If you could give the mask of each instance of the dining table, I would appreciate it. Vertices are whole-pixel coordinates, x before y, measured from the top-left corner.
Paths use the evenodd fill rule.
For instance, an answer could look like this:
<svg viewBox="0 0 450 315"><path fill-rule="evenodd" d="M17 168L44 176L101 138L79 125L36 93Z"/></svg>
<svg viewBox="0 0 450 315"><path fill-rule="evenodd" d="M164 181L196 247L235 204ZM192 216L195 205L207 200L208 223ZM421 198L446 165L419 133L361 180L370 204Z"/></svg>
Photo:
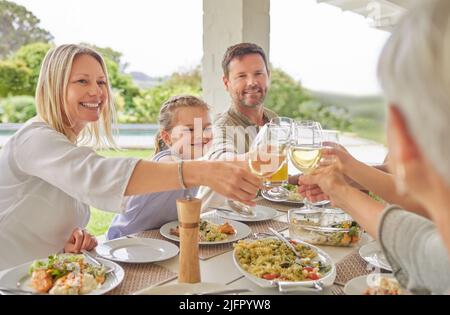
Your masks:
<svg viewBox="0 0 450 315"><path fill-rule="evenodd" d="M248 291L239 294L266 295L286 294L279 291L277 287L264 288L251 281L237 268L233 259L233 244L225 245L200 245L200 274L202 283L221 285L221 289L247 289ZM336 279L333 285L324 287L320 292L300 289L287 294L309 294L342 295L345 283L353 278L371 273L375 270L359 256L358 249L373 240L369 235L363 232L360 242L356 245L349 247L345 247L314 245L321 249L330 256L336 267ZM133 280L125 278L122 284L110 294L134 294L138 292L144 292L146 288L153 288L178 284L179 254L171 259L147 264L158 269L152 272L166 275L161 277L161 275L154 280L150 279L151 285L146 286L141 279L148 276L151 271L143 269L142 264L125 264L125 274L130 269L141 268L141 272L134 270ZM273 219L255 224L248 223L253 233L270 233L269 228L275 228L283 235L289 237L289 232L286 212L294 207L269 201L260 197L256 200L258 205L275 209L278 213ZM156 230L137 233L127 237L166 239ZM202 213L201 218L215 217L214 210ZM141 286L135 286L136 282ZM170 289L164 292L170 293Z"/></svg>
<svg viewBox="0 0 450 315"><path fill-rule="evenodd" d="M220 291L237 289L240 295L316 294L331 295L344 295L343 286L350 280L359 276L367 275L375 271L373 267L361 258L358 251L361 246L373 241L371 237L363 232L360 242L356 245L348 247L327 246L315 245L329 255L336 267L336 278L332 285L323 287L322 291L304 290L300 286L299 290L293 290L288 293L280 292L277 287L264 288L249 280L237 267L233 259L233 244L205 245L200 245L199 256L201 283L218 286ZM174 287L178 284L179 254L167 260L147 263L119 263L125 272L125 276L119 285L106 294L115 295L132 295L138 293L151 294L153 288L162 289L167 285L167 290L158 290L167 294L177 294L178 290L171 292L170 287ZM283 235L289 237L287 211L295 207L280 203L272 202L259 197L256 201L258 205L276 210L276 216L269 220L258 222L245 222L253 232L247 236L251 237L258 233L270 233L270 228L275 229ZM147 238L171 241L174 245L180 245L172 240L168 240L157 230L143 231L129 236L125 238ZM213 209L201 214L202 218L213 218L218 216ZM107 240L100 238L100 244ZM7 271L0 271L0 276ZM239 292L244 288L246 292Z"/></svg>

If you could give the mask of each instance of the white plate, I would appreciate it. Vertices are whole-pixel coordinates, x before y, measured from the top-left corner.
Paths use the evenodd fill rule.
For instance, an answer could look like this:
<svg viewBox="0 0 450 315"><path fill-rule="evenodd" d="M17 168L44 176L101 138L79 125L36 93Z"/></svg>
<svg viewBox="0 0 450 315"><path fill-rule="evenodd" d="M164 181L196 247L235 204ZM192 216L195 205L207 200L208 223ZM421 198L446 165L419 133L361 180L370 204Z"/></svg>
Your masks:
<svg viewBox="0 0 450 315"><path fill-rule="evenodd" d="M170 284L159 286L154 286L140 290L133 295L189 295L202 293L223 290L229 289L231 288L223 284L215 283L201 283L203 282L194 284L184 283Z"/></svg>
<svg viewBox="0 0 450 315"><path fill-rule="evenodd" d="M363 246L359 249L359 253L362 258L367 262L372 265L376 267L381 268L385 270L392 271L392 269L383 252L379 244L375 241L367 244Z"/></svg>
<svg viewBox="0 0 450 315"><path fill-rule="evenodd" d="M177 255L180 249L175 245L164 240L145 238L120 238L104 242L104 243L97 246L96 251L98 255L110 260L129 263L145 263L163 261L171 258Z"/></svg>
<svg viewBox="0 0 450 315"><path fill-rule="evenodd" d="M385 274L375 273L372 274L361 276L353 279L347 282L344 288L344 293L347 295L363 295L367 289L378 285L380 277L391 278L395 277L391 274Z"/></svg>
<svg viewBox="0 0 450 315"><path fill-rule="evenodd" d="M28 273L29 268L33 262L29 262L10 269L5 272L0 278L0 286L9 288L25 290L26 291L35 292L30 285L31 277ZM100 258L97 259L107 267L111 267L115 268L114 271L106 275L106 279L100 288L92 291L86 295L99 295L107 293L115 288L123 281L124 277L124 272L123 268L119 265L111 261ZM17 288L16 284L20 281L21 286ZM45 258L43 259L38 259L43 261L48 260ZM0 294L6 294L4 293L0 291Z"/></svg>
<svg viewBox="0 0 450 315"><path fill-rule="evenodd" d="M246 237L251 233L251 229L246 224L239 222L231 220L226 220L222 218L204 218L212 223L221 224L227 222L235 228L236 233L228 236L225 240L210 242L203 241L198 243L201 245L212 245L230 243L242 239ZM160 228L160 233L165 237L172 240L179 242L179 237L174 235L170 234L170 228L176 228L178 224L178 221L173 221L168 223L167 223Z"/></svg>
<svg viewBox="0 0 450 315"><path fill-rule="evenodd" d="M269 196L265 194L261 194L262 197L267 200L275 203L287 205L289 206L302 207L304 206L304 201L302 200L280 200L272 198ZM330 204L330 201L328 200L324 200L311 204L314 206L321 207Z"/></svg>
<svg viewBox="0 0 450 315"><path fill-rule="evenodd" d="M273 202L281 204L284 204L296 206L301 206L304 204L303 200L280 200L272 198L271 197L264 194L261 194L262 197L267 200Z"/></svg>
<svg viewBox="0 0 450 315"><path fill-rule="evenodd" d="M253 217L247 216L243 216L236 213L232 212L221 211L216 209L216 214L221 217L226 219L245 222L253 222L269 220L277 216L278 214L277 210L267 207L258 205L252 209L254 209L255 216ZM228 206L224 206L219 208L231 209Z"/></svg>
<svg viewBox="0 0 450 315"><path fill-rule="evenodd" d="M336 270L335 265L330 256L320 249L314 246L302 241L298 239L292 239L297 242L312 247L318 254L317 259L331 266L331 270L323 277L319 279L323 284L324 287L332 286L336 277ZM233 253L233 260L235 265L240 272L247 278L262 288L266 288L277 287L276 283L272 281L263 279L253 275L243 269L240 265L237 259L236 254L236 248ZM314 287L314 283L318 281L309 280L311 281L290 281L288 285L292 285L298 286L301 290L301 287L310 288ZM258 239L260 240L267 239L272 237Z"/></svg>

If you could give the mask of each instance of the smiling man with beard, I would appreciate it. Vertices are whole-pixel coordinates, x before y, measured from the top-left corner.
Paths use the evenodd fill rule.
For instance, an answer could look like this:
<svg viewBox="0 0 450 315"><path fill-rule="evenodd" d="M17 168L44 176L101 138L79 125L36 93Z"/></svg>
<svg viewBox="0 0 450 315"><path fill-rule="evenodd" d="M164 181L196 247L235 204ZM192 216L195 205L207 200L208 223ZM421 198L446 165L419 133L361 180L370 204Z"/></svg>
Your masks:
<svg viewBox="0 0 450 315"><path fill-rule="evenodd" d="M261 126L268 122L272 117L276 117L276 114L264 108L263 103L267 93L270 83L270 70L268 69L267 60L264 51L258 45L247 43L241 43L228 48L223 59L222 66L224 73L223 79L224 85L231 97L232 101L231 107L229 111L222 114L215 125L257 126Z"/></svg>
<svg viewBox="0 0 450 315"><path fill-rule="evenodd" d="M221 113L215 121L213 126L214 136L211 148L204 158L212 160L231 160L236 159L245 160L244 154L248 152L251 144L261 127L278 115L263 106L270 84L270 73L266 56L262 48L252 43L239 43L228 48L222 62L224 87L230 95L232 102L228 111ZM222 205L227 200L207 187L201 187L197 196L203 200L202 208L213 207Z"/></svg>

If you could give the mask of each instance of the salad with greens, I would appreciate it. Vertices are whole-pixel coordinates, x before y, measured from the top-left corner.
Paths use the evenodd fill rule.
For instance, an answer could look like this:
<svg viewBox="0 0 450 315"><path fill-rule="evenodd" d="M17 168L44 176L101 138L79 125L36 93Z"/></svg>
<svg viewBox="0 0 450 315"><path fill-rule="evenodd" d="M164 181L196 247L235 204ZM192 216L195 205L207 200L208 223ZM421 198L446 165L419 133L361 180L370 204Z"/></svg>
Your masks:
<svg viewBox="0 0 450 315"><path fill-rule="evenodd" d="M311 244L319 245L342 246L350 246L354 245L358 243L360 239L361 230L359 226L356 221L352 221L348 220L333 224L328 227L319 226L315 225L310 222L301 222L300 226L302 231L300 231L301 237L303 240Z"/></svg>
<svg viewBox="0 0 450 315"><path fill-rule="evenodd" d="M103 267L98 267L86 262L84 255L66 254L57 254L49 256L47 260L36 260L29 266L29 273L31 277L31 287L38 292L45 293L62 295L71 294L69 295L81 294L85 294L100 287L105 281L106 277L106 273Z"/></svg>
<svg viewBox="0 0 450 315"><path fill-rule="evenodd" d="M298 186L296 185L291 184L287 184L282 186L289 191L288 200L289 201L297 202L301 202L305 199L298 193Z"/></svg>

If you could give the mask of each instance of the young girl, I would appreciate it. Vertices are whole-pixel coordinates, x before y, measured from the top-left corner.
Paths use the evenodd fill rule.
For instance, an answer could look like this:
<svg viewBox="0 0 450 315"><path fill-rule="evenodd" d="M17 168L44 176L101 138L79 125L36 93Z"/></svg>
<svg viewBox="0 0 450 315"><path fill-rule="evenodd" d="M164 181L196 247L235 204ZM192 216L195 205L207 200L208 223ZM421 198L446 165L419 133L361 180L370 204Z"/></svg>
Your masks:
<svg viewBox="0 0 450 315"><path fill-rule="evenodd" d="M159 116L160 131L155 138L155 145L156 153L152 161L175 161L179 159L188 160L200 158L206 150L212 139L212 131L208 105L197 97L191 96L177 96L171 98L162 105ZM177 219L176 199L183 197L185 192L181 189L165 192L155 193L130 197L124 214L116 215L107 233L107 239L113 239L141 231L158 228L166 223ZM197 187L189 189L189 193L193 196L197 193Z"/></svg>

